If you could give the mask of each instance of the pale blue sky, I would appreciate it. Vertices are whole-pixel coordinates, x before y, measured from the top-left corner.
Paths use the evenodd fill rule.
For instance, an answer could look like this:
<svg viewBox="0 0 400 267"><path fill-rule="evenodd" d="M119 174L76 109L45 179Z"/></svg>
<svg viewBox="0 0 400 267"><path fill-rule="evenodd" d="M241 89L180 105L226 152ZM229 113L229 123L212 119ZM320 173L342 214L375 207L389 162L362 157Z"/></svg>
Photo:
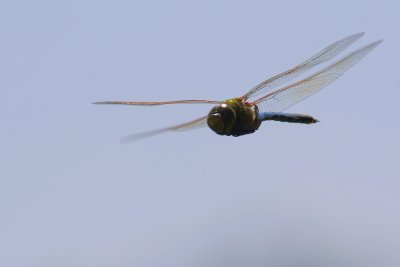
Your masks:
<svg viewBox="0 0 400 267"><path fill-rule="evenodd" d="M400 4L396 1L153 1L21 1L0 2L0 95L1 99L0 116L2 122L0 164L0 266L149 266L153 267L342 266L368 266L391 267L400 265L400 181L400 132L399 17ZM311 114L322 122L315 125L265 124L254 134L236 138L218 136L207 128L185 133L166 134L120 147L117 140L123 135L180 123L206 114L211 106L182 105L149 108L131 107L93 106L91 102L105 100L125 100L148 101L186 99L224 99L241 95L259 82L299 63L334 41L363 30L367 34L351 47L348 52L383 37L382 44L335 83L287 111Z"/></svg>

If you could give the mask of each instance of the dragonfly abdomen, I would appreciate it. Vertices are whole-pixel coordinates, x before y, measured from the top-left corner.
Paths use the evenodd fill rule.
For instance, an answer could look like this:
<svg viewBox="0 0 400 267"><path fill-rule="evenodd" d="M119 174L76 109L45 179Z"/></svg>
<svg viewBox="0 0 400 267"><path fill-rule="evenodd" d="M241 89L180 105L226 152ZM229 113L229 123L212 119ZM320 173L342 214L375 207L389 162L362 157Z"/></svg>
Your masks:
<svg viewBox="0 0 400 267"><path fill-rule="evenodd" d="M281 113L279 112L263 112L265 113L260 113L258 114L260 121L263 121L270 120L283 122L296 123L310 124L318 122L318 120L317 120L311 116L302 114Z"/></svg>

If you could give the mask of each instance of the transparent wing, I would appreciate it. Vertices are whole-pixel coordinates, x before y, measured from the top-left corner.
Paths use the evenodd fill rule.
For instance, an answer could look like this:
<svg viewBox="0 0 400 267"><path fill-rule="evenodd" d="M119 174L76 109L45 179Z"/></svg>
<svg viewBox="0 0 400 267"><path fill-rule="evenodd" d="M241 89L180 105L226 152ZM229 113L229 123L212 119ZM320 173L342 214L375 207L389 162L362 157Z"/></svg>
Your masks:
<svg viewBox="0 0 400 267"><path fill-rule="evenodd" d="M259 84L253 88L242 97L243 99L247 99L261 94L295 78L302 74L313 67L317 65L327 61L333 58L348 47L353 43L364 35L364 33L358 33L340 40L330 45L307 60L295 67L289 70L275 76Z"/></svg>
<svg viewBox="0 0 400 267"><path fill-rule="evenodd" d="M221 102L222 101L204 100L178 100L174 101L170 101L150 102L139 102L119 101L105 101L95 102L92 104L97 104L116 105L125 105L146 106L154 106L172 104L220 104Z"/></svg>
<svg viewBox="0 0 400 267"><path fill-rule="evenodd" d="M280 112L301 101L322 89L337 79L351 67L359 61L378 45L382 40L370 44L357 50L340 60L329 66L309 77L298 82L275 91L253 102L253 104L258 105L262 102L261 110Z"/></svg>
<svg viewBox="0 0 400 267"><path fill-rule="evenodd" d="M155 130L139 133L128 135L121 138L120 143L122 144L131 142L136 141L140 139L156 135L171 131L180 132L191 130L199 128L204 127L207 125L207 116L205 116L192 121L170 127Z"/></svg>

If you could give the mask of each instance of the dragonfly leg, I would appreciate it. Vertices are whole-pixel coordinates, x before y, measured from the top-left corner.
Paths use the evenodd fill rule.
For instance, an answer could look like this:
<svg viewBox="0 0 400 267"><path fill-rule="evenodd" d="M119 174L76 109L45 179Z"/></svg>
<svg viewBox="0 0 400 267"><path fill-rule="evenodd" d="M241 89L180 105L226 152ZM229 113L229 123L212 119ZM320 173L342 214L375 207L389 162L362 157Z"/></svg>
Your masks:
<svg viewBox="0 0 400 267"><path fill-rule="evenodd" d="M259 119L262 121L270 120L284 122L295 123L312 124L318 122L318 120L309 115L299 114L284 113L276 112L266 112L262 113L259 113Z"/></svg>

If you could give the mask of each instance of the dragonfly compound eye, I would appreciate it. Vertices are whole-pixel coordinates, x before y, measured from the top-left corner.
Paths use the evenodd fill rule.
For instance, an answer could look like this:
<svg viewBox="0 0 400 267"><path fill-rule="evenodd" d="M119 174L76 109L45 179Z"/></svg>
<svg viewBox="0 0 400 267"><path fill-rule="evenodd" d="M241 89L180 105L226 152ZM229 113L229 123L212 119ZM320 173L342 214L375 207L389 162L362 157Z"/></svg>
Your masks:
<svg viewBox="0 0 400 267"><path fill-rule="evenodd" d="M208 116L207 121L208 126L215 132L220 135L231 135L231 132L234 125L236 121L236 115L233 109L227 105L223 104L215 107L209 112Z"/></svg>

